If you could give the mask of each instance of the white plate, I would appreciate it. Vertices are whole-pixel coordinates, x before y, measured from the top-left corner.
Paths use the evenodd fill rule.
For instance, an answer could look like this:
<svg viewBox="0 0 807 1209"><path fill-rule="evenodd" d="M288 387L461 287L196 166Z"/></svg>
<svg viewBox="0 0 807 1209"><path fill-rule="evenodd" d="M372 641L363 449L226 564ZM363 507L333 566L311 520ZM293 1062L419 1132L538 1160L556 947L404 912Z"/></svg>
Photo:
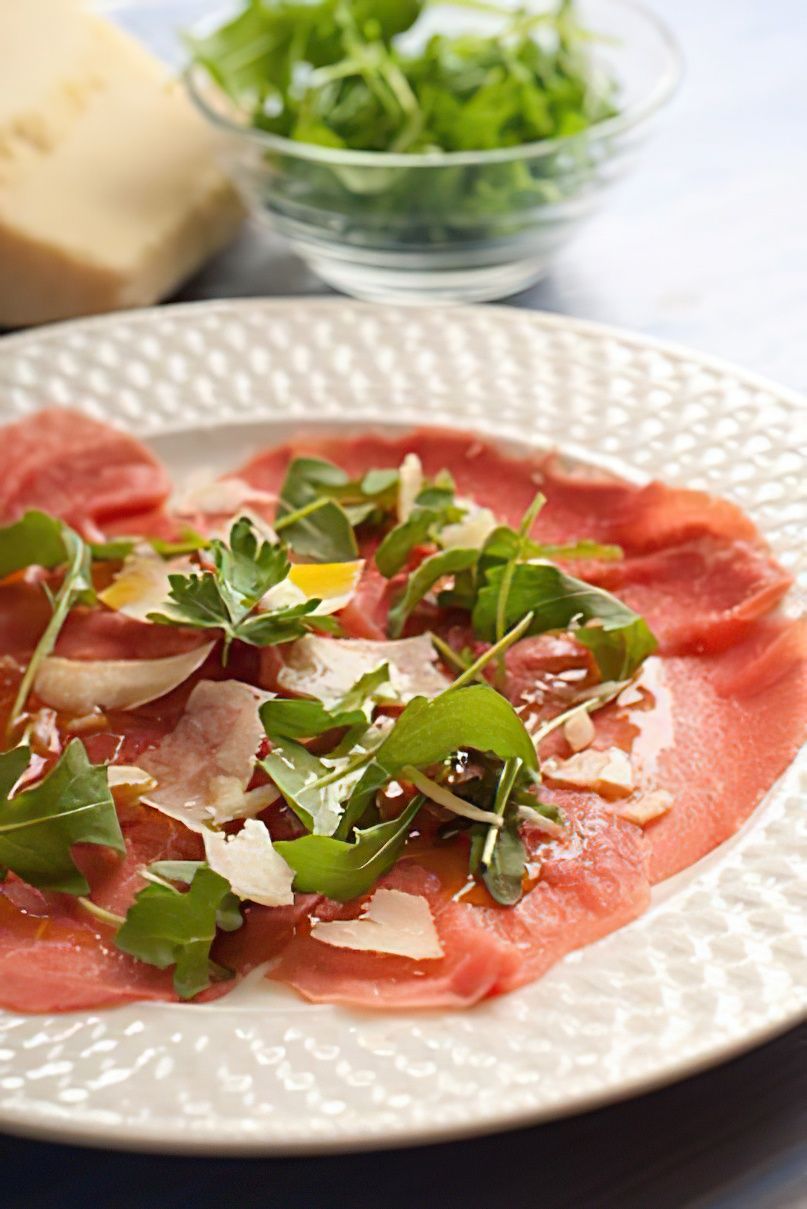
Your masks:
<svg viewBox="0 0 807 1209"><path fill-rule="evenodd" d="M634 924L563 960L543 981L465 1013L373 1015L305 1005L283 988L249 984L211 1006L135 1005L118 1010L43 1017L0 1016L0 1128L64 1141L177 1151L290 1153L425 1142L559 1116L658 1085L725 1058L797 1022L807 1007L804 887L807 883L806 762L802 757L734 840L658 890L652 908ZM589 324L511 309L404 310L371 308L339 300L279 300L197 304L64 325L0 341L0 401L5 419L48 403L75 404L146 435L179 473L197 461L215 468L233 465L258 438L270 442L305 424L432 422L471 428L516 442L556 443L600 462L727 494L751 511L789 569L807 578L803 536L807 522L805 410L787 392L704 357Z"/></svg>

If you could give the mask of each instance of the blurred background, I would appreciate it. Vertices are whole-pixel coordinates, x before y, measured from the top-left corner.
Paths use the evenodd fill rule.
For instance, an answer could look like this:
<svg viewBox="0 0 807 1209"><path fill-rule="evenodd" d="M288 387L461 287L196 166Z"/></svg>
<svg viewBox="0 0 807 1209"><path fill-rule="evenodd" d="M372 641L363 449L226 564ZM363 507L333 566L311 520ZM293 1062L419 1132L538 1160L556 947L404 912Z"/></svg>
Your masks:
<svg viewBox="0 0 807 1209"><path fill-rule="evenodd" d="M634 170L614 188L604 207L560 254L547 279L511 302L633 328L734 360L798 389L807 387L807 101L804 64L807 58L807 4L800 0L649 0L646 4L668 24L683 50L686 71L678 92L659 116ZM231 250L219 256L181 292L183 298L255 294L308 294L328 291L278 239L251 225ZM175 32L212 8L199 0L130 0L105 6L113 17L167 59L176 63L182 55Z"/></svg>
<svg viewBox="0 0 807 1209"><path fill-rule="evenodd" d="M807 3L795 0L646 0L646 6L666 24L682 49L685 67L680 87L652 121L647 142L625 176L605 195L601 209L576 230L539 284L503 301L631 328L719 355L798 389L807 385L807 343L804 338L807 297L807 106L804 63L807 50ZM300 295L332 292L279 236L250 218L230 244L195 272L203 253L193 258L194 273L178 290L172 279L169 294L182 300L247 295ZM93 5L176 70L186 57L178 32L222 8L215 0L95 0ZM3 293L17 288L26 271L14 271L3 285L4 175L0 155L0 326L3 322ZM59 55L45 41L33 43L30 79L59 67ZM31 16L43 0L0 0L0 18ZM15 95L0 99L0 137L5 108L14 119ZM230 229L204 244L218 247ZM10 68L14 48L6 41Z"/></svg>

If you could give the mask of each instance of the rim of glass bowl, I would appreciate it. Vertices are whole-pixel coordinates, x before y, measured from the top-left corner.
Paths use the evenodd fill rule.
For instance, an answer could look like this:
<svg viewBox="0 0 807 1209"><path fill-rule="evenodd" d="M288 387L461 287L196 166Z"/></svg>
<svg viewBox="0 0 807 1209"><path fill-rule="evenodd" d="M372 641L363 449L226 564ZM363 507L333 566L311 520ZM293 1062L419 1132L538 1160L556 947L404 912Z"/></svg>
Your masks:
<svg viewBox="0 0 807 1209"><path fill-rule="evenodd" d="M679 44L666 23L644 4L634 0L599 0L607 7L627 11L647 23L657 35L666 60L663 69L646 93L617 114L576 134L525 143L510 147L475 151L440 151L412 153L333 148L291 139L262 130L230 118L209 103L197 82L197 76L204 76L208 86L221 97L225 95L200 64L190 63L183 72L186 88L193 103L208 121L219 129L275 151L302 159L339 166L433 168L445 165L477 165L546 156L581 142L601 141L627 132L647 122L675 93L683 74L684 60Z"/></svg>

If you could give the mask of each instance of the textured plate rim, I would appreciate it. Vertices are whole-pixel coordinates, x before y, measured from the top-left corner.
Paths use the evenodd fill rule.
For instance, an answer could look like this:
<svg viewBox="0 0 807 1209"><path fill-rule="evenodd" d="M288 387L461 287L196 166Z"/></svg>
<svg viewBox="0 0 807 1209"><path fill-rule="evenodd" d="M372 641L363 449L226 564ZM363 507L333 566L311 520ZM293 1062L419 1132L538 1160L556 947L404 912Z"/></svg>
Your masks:
<svg viewBox="0 0 807 1209"><path fill-rule="evenodd" d="M576 1097L567 1104L502 1111L500 1107L475 1120L444 1124L433 1130L410 1125L378 1135L319 1137L309 1142L298 1138L282 1141L260 1136L239 1139L229 1134L215 1141L209 1133L180 1132L167 1138L164 1120L149 1127L139 1124L134 1131L125 1123L109 1128L88 1122L67 1129L42 1115L39 1120L20 1121L2 1112L0 1125L12 1134L86 1146L108 1146L129 1150L158 1150L170 1153L212 1153L240 1155L318 1154L429 1144L520 1127L581 1112L662 1087L737 1056L792 1027L807 1015L807 1000L801 1005L792 1002L783 1014L772 1013L754 1027L728 1037L725 1042L657 1066L650 1074L642 1072ZM485 308L500 322L534 322L536 326L614 340L638 350L656 352L725 375L754 390L772 394L778 404L785 404L800 420L806 415L803 400L798 392L700 351L588 320L568 319L561 315L498 306ZM138 310L56 324L37 330L11 334L0 339L0 355L59 338L77 329L92 331L123 322L147 322L166 313L165 307ZM208 310L226 312L255 308L266 310L296 308L353 310L370 315L378 310L373 305L319 297L308 299L248 298L180 304L169 308L172 316ZM451 316L478 315L482 308L462 307L450 311ZM794 763L773 792L777 797L796 770Z"/></svg>

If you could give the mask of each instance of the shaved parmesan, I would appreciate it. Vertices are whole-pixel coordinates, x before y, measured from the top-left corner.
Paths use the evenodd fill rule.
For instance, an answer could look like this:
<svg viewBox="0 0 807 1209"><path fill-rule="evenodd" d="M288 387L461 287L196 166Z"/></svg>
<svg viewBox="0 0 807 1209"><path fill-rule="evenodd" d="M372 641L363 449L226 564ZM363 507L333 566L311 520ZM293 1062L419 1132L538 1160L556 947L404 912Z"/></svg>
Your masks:
<svg viewBox="0 0 807 1209"><path fill-rule="evenodd" d="M443 950L428 901L422 896L409 894L393 889L378 889L366 904L363 915L356 919L327 921L314 920L311 930L312 939L337 947L401 956L417 960L431 960L443 957Z"/></svg>
<svg viewBox="0 0 807 1209"><path fill-rule="evenodd" d="M250 522L260 539L275 544L278 540L277 534L271 524L254 509L244 506L229 514L226 519L215 524L208 523L204 526L206 535L209 539L218 539L226 543L229 542L231 530L237 520L244 518ZM204 552L200 557L204 558Z"/></svg>
<svg viewBox="0 0 807 1209"><path fill-rule="evenodd" d="M155 778L138 766L112 765L107 768L108 785L119 805L136 802L149 792L156 788L157 782Z"/></svg>
<svg viewBox="0 0 807 1209"><path fill-rule="evenodd" d="M399 523L407 520L415 505L416 499L423 487L424 481L422 465L418 455L409 452L404 458L399 468L399 476L397 506L397 515Z"/></svg>
<svg viewBox="0 0 807 1209"><path fill-rule="evenodd" d="M147 804L184 823L192 830L201 833L207 828L232 820L257 815L280 795L273 785L246 791L255 766L256 753L264 735L258 711L267 694L238 681L223 681L200 681L190 694L185 711L174 731L163 739L158 746L140 756L140 765L157 779L158 789L143 799Z"/></svg>
<svg viewBox="0 0 807 1209"><path fill-rule="evenodd" d="M273 846L269 831L263 822L248 818L242 829L235 836L206 830L204 834L205 856L210 867L228 880L233 891L240 897L269 907L289 905L295 900L292 888L294 872Z"/></svg>
<svg viewBox="0 0 807 1209"><path fill-rule="evenodd" d="M542 764L542 771L546 777L559 784L610 791L620 794L630 793L634 787L632 766L628 754L620 748L610 747L604 750L588 749L565 760L549 759Z"/></svg>
<svg viewBox="0 0 807 1209"><path fill-rule="evenodd" d="M185 681L203 664L216 643L212 642L177 655L153 660L105 660L83 661L51 656L43 661L35 681L35 691L42 701L56 709L78 715L86 715L97 709L133 709L166 695Z"/></svg>
<svg viewBox="0 0 807 1209"><path fill-rule="evenodd" d="M109 608L142 622L148 622L148 614L163 609L168 599L171 588L169 575L185 571L190 565L190 560L183 558L167 561L150 549L136 551L127 557L109 587L99 593L99 600Z"/></svg>
<svg viewBox="0 0 807 1209"><path fill-rule="evenodd" d="M338 703L360 677L385 663L389 664L391 697L396 703L404 704L419 695L434 697L447 688L447 681L435 666L436 654L428 635L392 641L354 639L344 640L307 635L291 645L285 656L285 664L278 675L278 681L285 690L319 698L326 706Z"/></svg>
<svg viewBox="0 0 807 1209"><path fill-rule="evenodd" d="M171 502L171 510L181 515L192 516L199 512L212 515L237 513L247 503L277 505L277 495L257 488L245 481L234 476L210 481L205 471L191 477L179 497Z"/></svg>
<svg viewBox="0 0 807 1209"><path fill-rule="evenodd" d="M144 792L156 788L158 782L150 773L136 765L110 765L107 771L108 783L110 788L125 787L140 789Z"/></svg>
<svg viewBox="0 0 807 1209"><path fill-rule="evenodd" d="M468 548L477 548L482 546L498 524L497 518L490 509L479 507L471 501L457 500L458 505L466 508L466 514L460 521L444 526L439 532L439 543L445 549L457 547Z"/></svg>
<svg viewBox="0 0 807 1209"><path fill-rule="evenodd" d="M596 733L594 725L590 715L586 709L581 707L568 718L563 728L564 738L573 752L581 751L590 745L594 738Z"/></svg>
<svg viewBox="0 0 807 1209"><path fill-rule="evenodd" d="M655 790L640 795L625 802L617 811L620 817L641 826L666 813L671 809L674 801L672 794L665 790Z"/></svg>
<svg viewBox="0 0 807 1209"><path fill-rule="evenodd" d="M312 615L327 615L337 612L349 603L356 589L364 567L363 559L343 563L293 564L286 580L276 585L262 598L259 609L270 610L297 605L316 598L322 601Z"/></svg>

